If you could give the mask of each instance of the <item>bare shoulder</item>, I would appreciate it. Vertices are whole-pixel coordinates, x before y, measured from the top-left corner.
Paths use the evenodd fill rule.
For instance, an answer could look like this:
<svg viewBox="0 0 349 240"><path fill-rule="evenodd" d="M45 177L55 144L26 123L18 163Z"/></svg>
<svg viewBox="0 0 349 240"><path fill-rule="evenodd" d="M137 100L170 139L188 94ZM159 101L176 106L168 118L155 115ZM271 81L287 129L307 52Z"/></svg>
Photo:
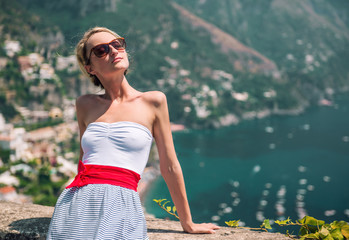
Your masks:
<svg viewBox="0 0 349 240"><path fill-rule="evenodd" d="M167 103L166 95L163 92L159 91L150 91L142 93L142 96L143 100L147 102L155 107L160 107L158 106L166 105Z"/></svg>
<svg viewBox="0 0 349 240"><path fill-rule="evenodd" d="M97 95L91 94L86 94L81 96L76 99L76 105L77 109L85 108L85 107L89 106L93 103L95 102L98 97Z"/></svg>

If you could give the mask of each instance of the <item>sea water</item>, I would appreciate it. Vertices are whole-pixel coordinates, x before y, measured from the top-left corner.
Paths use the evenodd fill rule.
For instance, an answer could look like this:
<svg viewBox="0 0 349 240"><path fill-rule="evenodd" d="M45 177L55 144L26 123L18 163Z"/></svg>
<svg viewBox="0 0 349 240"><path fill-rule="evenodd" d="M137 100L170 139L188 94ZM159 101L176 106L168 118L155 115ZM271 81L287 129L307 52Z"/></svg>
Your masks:
<svg viewBox="0 0 349 240"><path fill-rule="evenodd" d="M174 133L173 137L178 158L181 164L185 180L188 197L194 221L199 222L213 222L223 226L225 221L234 220L240 220L241 224L250 227L259 227L264 219L277 220L291 219L296 220L308 215L325 221L342 220L349 222L349 95L340 95L334 102L332 106L320 106L309 109L304 113L298 116L271 116L267 118L245 121L236 126L228 127L216 130L191 130ZM151 185L144 204L147 212L161 218L170 216L151 200L156 199L171 199L164 180L160 177Z"/></svg>

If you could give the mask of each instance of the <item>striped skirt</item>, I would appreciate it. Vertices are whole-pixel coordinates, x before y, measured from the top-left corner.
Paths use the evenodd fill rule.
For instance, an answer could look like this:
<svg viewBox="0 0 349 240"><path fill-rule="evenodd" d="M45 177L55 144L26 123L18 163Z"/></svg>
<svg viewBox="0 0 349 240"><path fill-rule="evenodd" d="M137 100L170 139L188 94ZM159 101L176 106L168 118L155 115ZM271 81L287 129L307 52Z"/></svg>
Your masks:
<svg viewBox="0 0 349 240"><path fill-rule="evenodd" d="M139 197L138 193L132 190L118 186L106 184L91 184L81 187L73 187L64 190L58 199L51 221L47 238L54 240L62 239L66 240L71 239L88 240L100 239L107 240L111 239L124 240L148 239L145 219Z"/></svg>

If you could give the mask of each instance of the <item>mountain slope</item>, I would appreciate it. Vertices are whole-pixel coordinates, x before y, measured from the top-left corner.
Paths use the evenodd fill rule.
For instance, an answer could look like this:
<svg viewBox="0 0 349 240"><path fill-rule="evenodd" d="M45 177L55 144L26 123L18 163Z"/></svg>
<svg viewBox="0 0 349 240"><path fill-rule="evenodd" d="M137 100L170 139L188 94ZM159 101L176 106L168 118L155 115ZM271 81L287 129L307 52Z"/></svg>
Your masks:
<svg viewBox="0 0 349 240"><path fill-rule="evenodd" d="M347 89L349 72L346 66L349 59L349 29L348 25L349 13L349 4L347 0L329 1L322 0L290 1L284 0L250 1L233 0L217 1L210 0L200 1L175 0L181 5L198 16L215 25L233 36L237 36L239 41L263 54L276 63L280 71L287 73L288 78L293 79L304 76L304 82L322 90L326 88Z"/></svg>
<svg viewBox="0 0 349 240"><path fill-rule="evenodd" d="M48 63L55 64L58 57L72 55L76 43L87 29L96 25L108 27L126 37L131 64L129 73L127 77L133 86L142 91L157 89L166 92L170 106L171 120L193 126L203 127L220 125L225 117L233 115L240 119L248 113L257 111L278 112L279 109L288 110L296 109L301 110L310 103L315 104L324 98L331 100L333 92L349 89L347 64L348 60L348 10L344 9L346 2L339 0L335 3L329 3L323 0L299 1L271 0L267 1L235 0L216 1L210 0L190 1L178 0L174 1L166 0L133 1L119 0L67 0L55 1L33 0L16 0L6 6L7 10L2 12L1 19L8 21L20 11L24 23L30 23L22 32L18 30L18 24L2 29L2 41L9 37L23 42L26 54L33 51L43 53ZM60 80L59 91L68 98L73 98L87 91L88 80L80 76L78 72L60 70L56 72ZM27 101L21 102L30 106L31 94L24 83L25 90L21 90ZM9 86L0 86L5 92ZM24 38L34 33L36 37ZM31 98L34 103L38 98Z"/></svg>
<svg viewBox="0 0 349 240"><path fill-rule="evenodd" d="M186 19L188 23L194 27L199 27L204 29L209 32L212 40L216 45L220 47L221 51L228 55L230 52L235 53L235 59L231 59L236 70L243 70L240 66L244 64L248 64L244 69L248 70L254 73L269 73L277 70L276 64L272 61L258 52L244 45L231 35L223 31L212 24L207 22L191 13L179 5L173 2L172 6L179 11L180 14Z"/></svg>

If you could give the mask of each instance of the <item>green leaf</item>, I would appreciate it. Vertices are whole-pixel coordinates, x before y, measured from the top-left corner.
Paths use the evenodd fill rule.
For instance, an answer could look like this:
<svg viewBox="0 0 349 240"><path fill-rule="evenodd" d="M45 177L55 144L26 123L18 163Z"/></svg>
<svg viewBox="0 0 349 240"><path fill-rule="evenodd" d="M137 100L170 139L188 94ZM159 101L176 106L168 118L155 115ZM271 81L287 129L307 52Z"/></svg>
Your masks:
<svg viewBox="0 0 349 240"><path fill-rule="evenodd" d="M308 229L304 226L303 225L300 229L299 234L301 236L307 235L309 233Z"/></svg>
<svg viewBox="0 0 349 240"><path fill-rule="evenodd" d="M175 213L177 211L175 206L174 205L172 209L173 213Z"/></svg>
<svg viewBox="0 0 349 240"><path fill-rule="evenodd" d="M321 239L319 235L319 233L310 233L312 234L307 234L301 237L303 238L300 239Z"/></svg>
<svg viewBox="0 0 349 240"><path fill-rule="evenodd" d="M325 237L320 239L325 240L335 240L331 235L331 234L330 234Z"/></svg>
<svg viewBox="0 0 349 240"><path fill-rule="evenodd" d="M282 221L278 220L275 221L276 224L280 225L280 226L289 224L291 221L289 217L288 218L288 219Z"/></svg>
<svg viewBox="0 0 349 240"><path fill-rule="evenodd" d="M323 227L322 227L320 231L319 232L320 237L323 238L327 237L330 233L328 230L329 229L327 229Z"/></svg>
<svg viewBox="0 0 349 240"><path fill-rule="evenodd" d="M341 227L341 232L345 238L349 239L349 225L347 224Z"/></svg>
<svg viewBox="0 0 349 240"><path fill-rule="evenodd" d="M343 221L333 221L330 225L333 229L345 227L343 226L349 226L349 224L347 222Z"/></svg>
<svg viewBox="0 0 349 240"><path fill-rule="evenodd" d="M263 227L267 229L272 229L271 225L270 224L269 219L265 219L262 225L261 226L262 229Z"/></svg>
<svg viewBox="0 0 349 240"><path fill-rule="evenodd" d="M168 199L160 199L156 200L158 199L153 199L153 201L159 204L161 204L162 200L163 201Z"/></svg>
<svg viewBox="0 0 349 240"><path fill-rule="evenodd" d="M225 222L228 226L233 227L238 227L239 223L240 220L232 220L228 222L227 221Z"/></svg>
<svg viewBox="0 0 349 240"><path fill-rule="evenodd" d="M332 239L339 240L344 240L344 238L341 232L340 228L337 228L333 230L330 232L330 235L334 238Z"/></svg>
<svg viewBox="0 0 349 240"><path fill-rule="evenodd" d="M324 223L325 225L325 222L321 220L318 220L313 217L307 216L306 216L302 219L298 221L303 224L315 226L319 226L319 227L323 225Z"/></svg>

